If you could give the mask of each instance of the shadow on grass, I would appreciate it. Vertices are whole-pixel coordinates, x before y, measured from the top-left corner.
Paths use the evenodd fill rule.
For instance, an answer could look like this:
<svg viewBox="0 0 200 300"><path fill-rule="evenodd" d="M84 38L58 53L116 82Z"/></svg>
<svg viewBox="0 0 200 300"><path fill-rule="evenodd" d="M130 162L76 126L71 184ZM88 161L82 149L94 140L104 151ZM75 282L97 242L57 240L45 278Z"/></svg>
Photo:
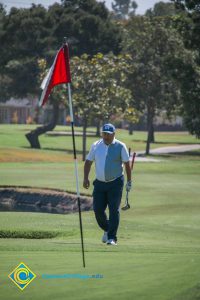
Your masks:
<svg viewBox="0 0 200 300"><path fill-rule="evenodd" d="M36 149L26 146L22 146L24 147L20 147L24 149L41 150L42 152L42 150L53 151L64 152L68 154L73 154L73 150L71 149L70 149L64 148L66 149L61 148L57 148L43 147L40 149ZM82 155L83 152L80 150L76 150L76 153Z"/></svg>
<svg viewBox="0 0 200 300"><path fill-rule="evenodd" d="M66 245L64 244L75 245L80 245L80 242L62 242L64 241L61 242L51 241L51 243L58 244L58 245L61 244Z"/></svg>
<svg viewBox="0 0 200 300"><path fill-rule="evenodd" d="M171 300L199 300L200 298L200 284L197 284L197 285L184 291L183 293L178 295L174 298Z"/></svg>
<svg viewBox="0 0 200 300"><path fill-rule="evenodd" d="M51 151L57 151L66 152L68 154L72 154L73 156L73 152L74 153L72 149L66 149L68 148L64 149L56 148L51 148L45 147L41 149ZM76 150L76 154L81 154L81 156L83 152L79 150Z"/></svg>

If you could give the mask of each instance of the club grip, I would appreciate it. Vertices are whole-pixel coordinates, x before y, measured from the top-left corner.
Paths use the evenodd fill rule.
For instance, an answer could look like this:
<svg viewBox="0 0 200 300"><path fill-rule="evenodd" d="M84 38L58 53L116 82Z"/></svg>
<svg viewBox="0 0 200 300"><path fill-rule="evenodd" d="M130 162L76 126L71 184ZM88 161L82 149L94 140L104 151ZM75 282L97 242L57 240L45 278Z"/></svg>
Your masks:
<svg viewBox="0 0 200 300"><path fill-rule="evenodd" d="M132 171L134 163L135 162L136 152L134 152L132 157L131 168Z"/></svg>

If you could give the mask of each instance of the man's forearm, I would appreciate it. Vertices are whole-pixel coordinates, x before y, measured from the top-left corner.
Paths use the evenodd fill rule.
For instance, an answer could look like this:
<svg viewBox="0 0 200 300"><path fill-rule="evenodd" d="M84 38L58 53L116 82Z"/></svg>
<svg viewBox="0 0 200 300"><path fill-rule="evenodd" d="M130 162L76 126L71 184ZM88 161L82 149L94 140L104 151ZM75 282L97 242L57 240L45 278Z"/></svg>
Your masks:
<svg viewBox="0 0 200 300"><path fill-rule="evenodd" d="M127 162L126 161L125 166L127 177L127 181L131 181L131 169L130 164L131 163Z"/></svg>
<svg viewBox="0 0 200 300"><path fill-rule="evenodd" d="M92 161L86 160L84 166L84 179L88 179L88 178L90 171L92 163Z"/></svg>

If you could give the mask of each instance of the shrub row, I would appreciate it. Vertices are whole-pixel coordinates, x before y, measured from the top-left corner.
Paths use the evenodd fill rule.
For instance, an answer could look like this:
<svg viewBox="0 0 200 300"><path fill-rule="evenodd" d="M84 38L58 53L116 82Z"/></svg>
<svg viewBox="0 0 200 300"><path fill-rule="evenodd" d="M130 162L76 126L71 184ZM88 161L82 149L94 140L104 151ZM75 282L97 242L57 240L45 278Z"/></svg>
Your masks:
<svg viewBox="0 0 200 300"><path fill-rule="evenodd" d="M59 235L59 232L43 231L24 231L18 230L20 231L14 230L0 230L0 238L16 238L33 239L38 239L53 238Z"/></svg>

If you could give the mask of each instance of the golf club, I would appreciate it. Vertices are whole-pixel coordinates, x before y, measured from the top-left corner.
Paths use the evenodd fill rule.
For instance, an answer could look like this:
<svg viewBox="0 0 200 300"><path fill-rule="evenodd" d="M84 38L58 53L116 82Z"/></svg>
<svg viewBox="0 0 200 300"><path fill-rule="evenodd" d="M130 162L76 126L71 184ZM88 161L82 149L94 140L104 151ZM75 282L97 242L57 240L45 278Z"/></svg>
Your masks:
<svg viewBox="0 0 200 300"><path fill-rule="evenodd" d="M126 195L125 206L121 208L123 209L121 210L126 210L130 209L130 205L128 201L128 193L129 193L127 190ZM132 158L131 165L131 170L133 170L134 163L136 154L134 151ZM129 147L129 154L130 156L130 152L131 152Z"/></svg>

